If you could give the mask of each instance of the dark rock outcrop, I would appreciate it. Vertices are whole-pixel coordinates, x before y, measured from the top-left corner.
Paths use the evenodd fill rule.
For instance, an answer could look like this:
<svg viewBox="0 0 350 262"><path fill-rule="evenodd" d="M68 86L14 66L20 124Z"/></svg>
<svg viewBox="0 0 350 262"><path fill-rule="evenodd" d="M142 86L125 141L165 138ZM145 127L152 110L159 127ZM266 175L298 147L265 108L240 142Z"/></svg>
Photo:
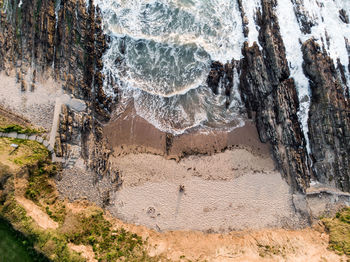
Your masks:
<svg viewBox="0 0 350 262"><path fill-rule="evenodd" d="M250 48L246 42L242 52L244 57L241 63L241 83L240 87L243 101L245 102L249 117L255 117L257 127L261 141L271 143L274 156L277 162L278 166L286 176L288 182L296 189L300 191L305 191L309 184L310 176L307 163L307 156L305 148L305 140L298 119L297 113L299 109L299 105L294 81L290 78L290 74L286 58L284 46L279 30L277 18L274 12L274 3L270 1L263 1L262 12L257 13L259 27L260 25L259 41L263 49L261 51L256 43Z"/></svg>
<svg viewBox="0 0 350 262"><path fill-rule="evenodd" d="M16 0L10 0L6 10L1 9L0 34L1 47L0 52L0 69L4 70L8 67L12 67L26 74L29 67L34 67L35 74L41 74L51 69L55 79L62 81L64 89L72 94L77 98L89 101L93 104L92 108L98 115L100 120L108 120L112 103L105 95L102 88L103 77L101 71L103 66L102 55L107 48L106 38L103 32L100 12L99 8L94 6L92 0L87 8L85 0L63 0L58 2L46 0L23 0L20 6ZM35 76L32 81L35 82Z"/></svg>
<svg viewBox="0 0 350 262"><path fill-rule="evenodd" d="M237 69L241 72L240 86L242 99L246 106L248 116L255 119L261 141L272 145L273 154L278 165L293 188L303 192L308 188L311 177L322 183L334 186L344 191L350 191L350 171L349 154L350 150L349 127L350 118L349 107L349 89L345 73L345 66L340 63L339 58L335 66L325 50L329 43L328 39L321 39L323 44L322 49L317 45L315 40L311 39L303 44L304 67L305 75L309 78L312 98L309 116L309 134L304 134L298 118L299 104L295 82L290 76L288 64L275 10L277 2L261 0L262 9L256 12L256 22L259 27L259 43L262 49L255 43L250 47L246 42L242 51L244 57ZM216 95L227 74L226 69L229 64L223 65L217 62L213 62L207 83ZM301 30L305 33L309 33L314 25L309 16L302 7L301 2L293 0L294 8ZM244 36L247 36L247 26L245 14L241 1L238 1L242 16ZM340 18L344 23L348 23L348 17L344 10L339 11ZM309 136L310 158L306 149L305 135ZM349 41L345 38L346 46L349 47ZM233 82L227 81L228 87Z"/></svg>
<svg viewBox="0 0 350 262"><path fill-rule="evenodd" d="M294 5L294 11L296 15L298 22L300 25L301 31L305 34L310 34L311 32L312 27L315 25L313 21L310 19L310 15L301 4L303 2L299 0L291 0Z"/></svg>
<svg viewBox="0 0 350 262"><path fill-rule="evenodd" d="M350 161L349 157L350 147L350 106L349 101L344 93L344 88L343 81L339 78L334 64L332 60L326 53L322 52L315 40L311 39L303 44L304 70L310 81L310 86L312 93L312 97L309 117L310 147L311 145L313 168L318 181L323 183L334 185L344 191L350 191Z"/></svg>
<svg viewBox="0 0 350 262"><path fill-rule="evenodd" d="M57 155L68 158L69 151L66 146L81 146L87 148L86 144L101 151L100 160L105 162L108 157L103 153L105 149L101 131L101 124L109 120L113 102L103 93L102 56L107 47L106 38L103 32L100 10L90 0L88 7L85 0L63 0L59 1L43 0L22 0L20 5L18 0L8 0L6 8L0 8L0 70L8 71L15 69L23 90L30 88L35 90L36 74L48 74L63 84L63 89L77 98L85 101L88 109L84 114L77 114L64 107L60 118L59 134L56 140ZM87 161L93 169L101 173L105 172L106 165L95 164L91 161ZM29 68L34 72L30 78L33 83L26 83L23 76L30 73ZM95 155L83 154L86 159L94 159ZM3 7L4 1L0 1L0 7ZM90 140L83 139L90 136Z"/></svg>
<svg viewBox="0 0 350 262"><path fill-rule="evenodd" d="M339 17L344 23L349 24L350 22L349 17L347 13L344 9L340 9L342 10L339 10Z"/></svg>
<svg viewBox="0 0 350 262"><path fill-rule="evenodd" d="M223 90L221 92L227 97L226 104L226 106L229 106L230 100L231 88L232 90L234 79L234 68L238 69L239 65L239 61L232 60L232 61L225 64L223 64L217 61L213 61L211 65L211 69L208 75L207 81L208 87L210 87L212 90L214 94L218 95L219 89Z"/></svg>

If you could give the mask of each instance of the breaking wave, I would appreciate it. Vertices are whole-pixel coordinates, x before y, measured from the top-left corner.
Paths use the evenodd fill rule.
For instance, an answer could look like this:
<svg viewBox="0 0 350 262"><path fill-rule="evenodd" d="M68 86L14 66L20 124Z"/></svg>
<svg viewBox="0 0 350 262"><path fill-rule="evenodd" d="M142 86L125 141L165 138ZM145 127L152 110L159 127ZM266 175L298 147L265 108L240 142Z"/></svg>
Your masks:
<svg viewBox="0 0 350 262"><path fill-rule="evenodd" d="M96 2L102 10L105 29L110 36L110 46L104 57L104 73L114 79L120 87L118 91L122 103L129 101L132 97L137 114L145 119L161 130L177 134L189 128L200 125L214 127L228 126L235 120L239 122L238 113L240 106L238 91L238 84L233 90L231 107L226 108L227 98L223 92L217 96L213 95L211 90L207 86L206 81L212 60L224 62L241 58L241 50L244 40L239 9L236 1L217 0L213 1L193 0L183 0L173 1L161 0L155 1L119 0L104 1L100 0ZM113 87L106 84L105 90L109 95L114 93Z"/></svg>

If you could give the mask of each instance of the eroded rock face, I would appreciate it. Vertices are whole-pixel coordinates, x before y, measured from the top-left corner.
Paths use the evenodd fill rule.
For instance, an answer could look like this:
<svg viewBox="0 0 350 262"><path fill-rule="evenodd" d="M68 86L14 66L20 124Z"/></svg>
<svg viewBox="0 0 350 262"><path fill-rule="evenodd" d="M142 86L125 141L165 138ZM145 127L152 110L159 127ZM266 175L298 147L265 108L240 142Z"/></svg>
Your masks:
<svg viewBox="0 0 350 262"><path fill-rule="evenodd" d="M263 49L261 51L256 43L251 47L246 43L243 49L243 53L244 57L241 63L241 89L243 101L244 101L250 117L255 115L256 123L260 138L262 142L270 142L273 149L273 154L280 168L286 176L288 181L296 189L303 191L308 187L310 179L310 175L308 170L304 136L299 123L297 114L299 107L296 89L293 79L291 79L282 39L279 30L278 21L273 9L275 4L270 1L264 1L262 7L262 12L258 14L258 23L260 27L259 38L259 42Z"/></svg>
<svg viewBox="0 0 350 262"><path fill-rule="evenodd" d="M251 46L246 42L242 51L244 57L237 68L241 73L240 86L242 99L245 103L248 116L255 119L261 142L271 143L275 160L291 185L296 189L303 192L309 187L310 179L313 178L319 182L337 187L344 191L349 191L350 176L348 151L350 153L349 129L349 90L344 67L338 58L336 66L325 50L325 46L319 47L315 40L311 39L303 43L304 73L309 80L312 98L308 121L309 133L304 134L298 116L299 102L295 83L290 73L284 45L280 32L279 23L276 13L276 7L277 1L262 1L261 2L261 9L256 12L256 23L259 27L259 45L255 43ZM306 34L311 32L311 28L315 26L309 15L303 8L301 1L294 1L294 11L302 32ZM215 94L218 86L224 81L225 72L224 68L231 64L224 65L214 62L207 82ZM248 32L245 13L240 0L244 30ZM339 14L342 21L347 24L346 12L342 9ZM308 155L305 136L309 137L310 156ZM349 53L348 40L345 39Z"/></svg>
<svg viewBox="0 0 350 262"><path fill-rule="evenodd" d="M56 79L62 81L64 89L78 98L89 101L93 104L97 102L99 106L94 105L94 109L101 116L107 120L112 104L102 91L102 75L99 71L103 68L102 55L106 48L106 38L103 33L99 8L94 7L92 0L87 8L85 0L63 0L57 3L47 0L22 1L21 5L13 0L7 2L7 9L1 9L0 35L1 47L0 53L1 59L0 68L4 70L13 67L25 74L28 68L33 65L35 74L40 74L51 69ZM35 84L35 75L31 79Z"/></svg>
<svg viewBox="0 0 350 262"><path fill-rule="evenodd" d="M305 72L310 80L310 85L312 93L312 98L309 119L310 141L312 153L311 155L316 177L320 182L334 185L344 191L350 191L350 182L349 178L350 172L350 163L349 159L350 145L350 112L349 101L344 94L344 89L342 82L337 73L335 66L329 56L325 54L314 40L311 39L303 44L304 68Z"/></svg>
<svg viewBox="0 0 350 262"><path fill-rule="evenodd" d="M15 68L17 74L17 78L21 83L21 88L23 92L30 88L35 89L36 76L48 73L62 84L63 89L74 97L86 101L87 109L82 112L77 112L64 105L60 117L60 122L56 139L56 150L58 155L69 159L78 151L78 158L81 151L84 157L93 169L103 173L106 166L88 160L96 157L92 153L95 146L100 153L101 162L109 158L103 153L105 149L101 135L101 123L108 121L113 104L110 98L107 98L103 91L103 78L101 71L103 66L102 55L107 46L106 37L103 32L99 7L94 6L91 0L87 6L86 0L63 0L59 1L43 0L22 0L20 5L17 0L10 0L0 3L0 22L0 70L4 70L8 73ZM73 150L76 147L87 148L88 141L92 151ZM26 82L30 78L30 83Z"/></svg>

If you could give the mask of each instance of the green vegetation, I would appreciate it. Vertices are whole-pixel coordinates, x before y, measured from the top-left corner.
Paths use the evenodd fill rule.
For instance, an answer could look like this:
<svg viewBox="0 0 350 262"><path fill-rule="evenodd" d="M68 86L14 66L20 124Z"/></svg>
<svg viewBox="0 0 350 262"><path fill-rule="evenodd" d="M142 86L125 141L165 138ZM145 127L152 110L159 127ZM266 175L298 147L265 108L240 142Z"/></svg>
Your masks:
<svg viewBox="0 0 350 262"><path fill-rule="evenodd" d="M286 252L285 247L277 246L263 245L259 243L257 244L258 248L259 256L262 257L272 256L274 255L281 256L285 258L286 256Z"/></svg>
<svg viewBox="0 0 350 262"><path fill-rule="evenodd" d="M122 228L114 227L111 221L107 220L102 209L90 204L80 209L78 204L78 211L72 209L71 204L59 199L52 177L60 170L48 159L48 152L44 146L39 143L22 139L0 138L0 158L5 160L0 165L0 217L10 222L15 229L25 235L28 244L41 252L52 261L85 261L81 255L71 250L69 244L91 246L97 260L102 261L156 261L160 259L148 257L145 247L146 242L139 236L127 231ZM27 198L35 203L37 207L47 214L50 218L58 223L58 229L44 230L28 215L23 207L16 200L18 196ZM21 185L16 185L16 194L15 189L16 173L21 179ZM19 145L17 149L11 148L12 143Z"/></svg>
<svg viewBox="0 0 350 262"><path fill-rule="evenodd" d="M68 241L78 245L82 244L85 245L91 245L98 261L116 261L120 259L128 261L153 261L146 253L143 246L146 243L138 235L128 232L122 228L115 230L112 229L112 224L104 218L102 209L96 208L91 208L84 213L77 215L75 219L77 223L73 229L63 229L64 233Z"/></svg>
<svg viewBox="0 0 350 262"><path fill-rule="evenodd" d="M334 218L325 218L322 220L325 226L329 233L330 237L330 242L329 247L340 255L344 254L350 257L350 208L344 208L342 211L338 212Z"/></svg>
<svg viewBox="0 0 350 262"><path fill-rule="evenodd" d="M33 134L40 133L40 131L36 129L22 127L22 126L15 124L5 125L1 125L0 123L0 132L5 133L18 132L16 133L23 134L29 134L27 135Z"/></svg>
<svg viewBox="0 0 350 262"><path fill-rule="evenodd" d="M0 261L12 262L16 262L20 261L23 262L46 261L50 261L46 257L36 251L33 246L30 240L24 236L19 232L13 229L13 227L6 221L0 218L0 236L1 234L0 243Z"/></svg>
<svg viewBox="0 0 350 262"><path fill-rule="evenodd" d="M61 201L57 201L57 194L54 187L53 183L50 183L50 178L54 176L57 172L57 166L48 161L39 161L37 167L33 169L29 169L28 174L29 172L28 185L25 194L26 197L31 200L39 206L43 208L50 217L52 219L60 224L64 223L66 212L64 203Z"/></svg>
<svg viewBox="0 0 350 262"><path fill-rule="evenodd" d="M0 142L0 150L4 146L10 149L10 153L9 160L15 164L19 166L26 166L35 165L39 162L44 161L48 158L49 154L48 150L41 144L35 141L20 139L6 138L2 138ZM10 144L14 144L18 145L18 149L13 149Z"/></svg>
<svg viewBox="0 0 350 262"><path fill-rule="evenodd" d="M58 222L60 226L57 231L56 239L60 241L61 245L66 245L70 243L77 245L91 245L95 254L96 259L100 261L115 261L119 259L125 259L128 261L153 261L146 253L143 246L145 244L141 237L121 229L114 230L111 223L104 218L102 209L95 207L90 207L77 214L74 214L66 209L64 202L58 200L56 194L55 189L49 181L50 177L54 175L57 171L56 167L48 162L41 162L36 169L29 171L29 181L25 196L35 202L38 206L42 207L45 211L54 221Z"/></svg>
<svg viewBox="0 0 350 262"><path fill-rule="evenodd" d="M28 217L24 208L17 203L14 190L14 180L17 172L22 177L29 174L30 177L37 173L50 175L54 172L54 168L47 159L48 155L48 151L39 143L27 140L6 138L0 138L0 157L5 163L0 165L0 178L8 177L2 180L2 186L0 189L0 217L6 220L13 226L16 231L20 232L24 235L29 246L33 246L51 260L56 261L84 261L78 254L70 251L65 237L57 232L52 230L44 230L38 227L31 217ZM43 193L49 191L44 184L41 184ZM19 145L18 149L11 148L11 143L15 143ZM44 193L37 196L46 196Z"/></svg>
<svg viewBox="0 0 350 262"><path fill-rule="evenodd" d="M0 140L0 154L5 155L4 157L3 164L10 166L14 168L19 168L27 166L37 165L38 162L46 160L49 156L48 150L41 144L35 141L20 139L8 138L2 137ZM13 144L18 145L17 149L11 146Z"/></svg>
<svg viewBox="0 0 350 262"><path fill-rule="evenodd" d="M52 231L45 231L38 228L35 224L31 218L26 215L26 211L19 205L18 205L13 196L9 196L7 200L3 206L0 206L0 216L11 222L11 223L16 229L24 234L29 241L30 245L34 246L42 252L51 260L59 262L62 261L85 261L77 254L72 252L68 249L67 242L64 237L56 232Z"/></svg>
<svg viewBox="0 0 350 262"><path fill-rule="evenodd" d="M3 188L7 180L11 175L10 170L9 172L9 167L6 165L0 162L0 190L3 190Z"/></svg>
<svg viewBox="0 0 350 262"><path fill-rule="evenodd" d="M9 116L1 115L0 113L0 132L5 133L18 132L16 133L23 134L28 134L26 135L41 133L44 131L34 128L28 124L24 123L24 121L20 121L14 116Z"/></svg>
<svg viewBox="0 0 350 262"><path fill-rule="evenodd" d="M28 187L26 193L26 197L31 200L38 204L40 199L46 199L49 205L50 204L49 199L53 197L54 189L52 185L48 183L48 178L54 175L57 169L56 166L43 162L38 162L38 168L28 170L29 172Z"/></svg>

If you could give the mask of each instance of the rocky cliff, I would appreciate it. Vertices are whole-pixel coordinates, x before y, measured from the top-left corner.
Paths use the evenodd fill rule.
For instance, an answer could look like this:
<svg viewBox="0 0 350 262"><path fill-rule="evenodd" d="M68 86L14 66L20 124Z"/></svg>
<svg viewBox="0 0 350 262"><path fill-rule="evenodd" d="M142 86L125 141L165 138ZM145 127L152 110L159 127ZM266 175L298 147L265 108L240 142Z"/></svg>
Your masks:
<svg viewBox="0 0 350 262"><path fill-rule="evenodd" d="M344 93L344 84L341 77L342 67L340 64L336 67L330 58L315 41L311 39L303 43L304 69L310 80L310 85L312 93L312 98L309 117L310 142L312 154L311 153L312 166L317 179L323 183L333 185L344 191L350 191L350 164L349 160L350 144L350 109L348 91L348 86Z"/></svg>
<svg viewBox="0 0 350 262"><path fill-rule="evenodd" d="M246 40L242 48L242 59L224 64L218 61L212 61L207 84L216 95L223 86L227 97L226 106L231 102L231 90L235 81L239 81L240 94L249 118L254 118L261 142L272 144L273 155L279 168L295 190L303 192L308 188L312 179L335 186L344 191L350 191L349 168L350 136L349 89L346 73L350 70L350 65L344 64L344 59L335 62L327 51L329 45L329 38L322 38L321 43L309 35L317 24L305 10L302 1L287 1L295 14L296 22L305 37L297 41L296 52L302 52L303 72L309 83L311 95L302 99L295 71L290 64L290 50L282 31L280 11L286 1L268 0L255 1L258 7L253 10L255 23L254 27L248 16L252 11L245 1L238 0L238 4L242 21L242 32L246 38L256 29L258 33L256 41L252 43ZM67 154L67 144L80 140L82 147L82 155L88 162L90 167L102 174L109 173L108 157L111 152L105 148L101 130L102 124L108 122L111 114L117 102L114 96L107 96L104 91L103 54L108 48L107 43L108 38L103 31L101 10L90 0L88 4L83 0L0 0L0 70L8 72L14 68L23 90L35 89L36 75L48 72L63 85L63 89L75 97L86 101L88 109L85 113L76 115L67 108L62 111L58 138L56 144L58 156ZM339 9L339 21L345 24L349 23L348 15L345 9ZM307 121L306 125L300 117L301 105L310 104L309 111L305 113ZM22 76L31 74L29 82ZM350 58L350 46L346 38L347 45ZM238 78L234 76L235 69L239 74Z"/></svg>
<svg viewBox="0 0 350 262"><path fill-rule="evenodd" d="M255 119L260 138L265 143L271 143L275 160L291 185L303 192L309 186L311 179L335 186L345 191L349 191L349 154L350 150L349 133L349 101L348 86L344 72L344 65L338 60L336 65L325 50L321 48L314 38L307 39L302 45L303 59L303 69L309 81L311 90L311 103L307 125L309 130L306 135L303 131L302 124L298 116L300 108L296 84L290 72L283 40L281 36L279 22L276 13L277 1L263 1L256 13L256 23L259 27L258 41L251 46L246 42L242 50L244 58L239 63L235 62L223 65L218 62L213 63L211 72L208 77L208 84L215 93L222 80L232 73L232 69L236 66L241 73L240 80L240 87L242 99L245 103L248 116ZM295 3L296 15L304 32L311 32L312 23L305 14L301 13L302 3ZM249 31L242 1L239 1L245 33L247 35ZM340 18L342 18L345 11L340 9ZM305 136L309 138L308 147ZM231 68L228 73L226 68ZM311 151L307 151L309 145ZM346 19L341 20L346 23Z"/></svg>
<svg viewBox="0 0 350 262"><path fill-rule="evenodd" d="M102 122L108 121L113 104L111 100L105 96L102 87L102 55L106 47L106 37L103 33L99 9L95 7L91 0L88 4L84 0L62 1L39 0L15 1L0 1L1 18L0 23L0 68L8 74L15 69L17 81L21 82L22 92L29 91L33 92L36 87L36 75L48 75L54 78L57 82L62 83L62 88L74 97L85 101L88 109L83 113L75 113L67 107L62 108L58 133L56 139L56 155L68 157L70 147L80 145L84 148L88 148L88 141L91 151L83 150L85 159L95 159L94 152L95 147L101 148L97 152L104 151L103 140L100 134ZM89 161L90 166L102 173L105 171L104 166L100 167L99 162L105 159L100 156L98 161Z"/></svg>

